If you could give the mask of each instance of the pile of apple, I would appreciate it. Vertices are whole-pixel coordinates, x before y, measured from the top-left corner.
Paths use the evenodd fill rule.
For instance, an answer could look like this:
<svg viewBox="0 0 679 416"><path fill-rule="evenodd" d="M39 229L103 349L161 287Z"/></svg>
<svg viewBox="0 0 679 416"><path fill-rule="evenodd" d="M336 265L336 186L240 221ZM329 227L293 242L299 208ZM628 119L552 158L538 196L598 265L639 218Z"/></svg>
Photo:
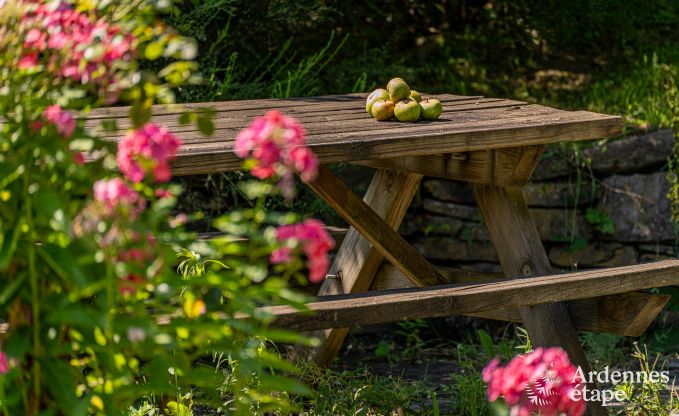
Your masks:
<svg viewBox="0 0 679 416"><path fill-rule="evenodd" d="M427 99L423 100L420 94L416 90L411 90L405 81L400 78L394 78L389 81L386 89L378 89L372 92L368 97L366 103L366 110L371 116L380 121L386 121L395 117L398 121L405 122L415 122L422 118L426 120L434 120L438 118L442 112L442 105L440 101L436 99Z"/></svg>

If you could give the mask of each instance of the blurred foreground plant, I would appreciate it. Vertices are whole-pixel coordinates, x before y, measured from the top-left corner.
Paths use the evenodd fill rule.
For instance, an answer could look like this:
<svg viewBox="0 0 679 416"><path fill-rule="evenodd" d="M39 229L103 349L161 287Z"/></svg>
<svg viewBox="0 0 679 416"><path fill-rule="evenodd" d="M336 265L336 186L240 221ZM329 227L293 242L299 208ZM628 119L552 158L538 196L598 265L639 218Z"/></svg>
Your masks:
<svg viewBox="0 0 679 416"><path fill-rule="evenodd" d="M154 103L172 104L174 87L195 80L194 41L178 35L157 20L155 6L171 2L87 0L0 0L0 275L0 318L4 328L0 337L0 410L6 414L118 415L130 408L150 406L176 415L191 410L183 401L204 402L227 413L247 414L288 407L285 392L306 393L304 385L280 375L294 373L295 368L267 350L266 341L311 343L292 333L268 328L272 317L256 310L261 304L282 303L301 306L302 298L285 287L289 278L304 279L307 266L315 279L323 276L327 267L326 253L334 244L317 222L312 229L289 225L297 220L293 214L264 212L264 198L280 189L267 181L243 184L244 192L257 201L253 209L231 213L214 224L224 235L209 242L197 242L182 229L192 215L170 215L180 190L176 185L162 185L170 180L170 164L181 147L181 139L151 120ZM291 167L306 180L315 173L315 156L304 147L302 127L279 115L251 148L254 164L263 169L262 143L278 143L280 152L267 154L276 171L260 177L282 176L281 187L289 190ZM178 114L181 125L194 120L202 133L212 132L208 110ZM161 59L169 63L157 73L141 70L140 61ZM97 106L119 102L131 104L102 113L90 112ZM297 131L290 149L278 135L289 130ZM109 139L124 135L118 147ZM281 163L274 159L283 153L290 157ZM303 232L285 234L286 226Z"/></svg>

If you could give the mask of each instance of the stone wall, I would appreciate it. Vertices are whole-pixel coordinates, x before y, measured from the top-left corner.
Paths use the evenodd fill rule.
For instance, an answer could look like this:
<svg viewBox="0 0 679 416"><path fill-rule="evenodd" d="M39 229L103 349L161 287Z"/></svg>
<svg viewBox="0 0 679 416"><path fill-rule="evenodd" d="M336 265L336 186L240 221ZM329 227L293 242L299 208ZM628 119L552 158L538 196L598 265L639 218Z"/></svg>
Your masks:
<svg viewBox="0 0 679 416"><path fill-rule="evenodd" d="M677 234L670 221L670 204L666 197L669 187L667 179L667 160L672 151L673 135L672 130L660 130L655 132L631 136L596 146L579 153L551 147L544 155L534 174L532 183L524 188L524 193L553 266L561 270L596 267L625 265L677 256ZM496 253L490 242L468 184L426 177L400 231L416 248L437 265L487 272L500 272Z"/></svg>

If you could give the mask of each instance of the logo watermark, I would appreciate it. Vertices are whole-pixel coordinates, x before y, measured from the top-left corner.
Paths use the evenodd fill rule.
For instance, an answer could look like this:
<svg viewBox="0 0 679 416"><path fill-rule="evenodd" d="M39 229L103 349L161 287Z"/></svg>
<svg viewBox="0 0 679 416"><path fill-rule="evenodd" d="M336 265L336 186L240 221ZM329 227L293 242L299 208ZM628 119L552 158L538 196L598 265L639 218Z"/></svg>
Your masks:
<svg viewBox="0 0 679 416"><path fill-rule="evenodd" d="M605 406L618 405L625 405L630 399L624 389L617 388L618 385L643 384L651 383L656 384L661 383L667 385L670 381L670 371L648 371L612 370L607 366L600 371L593 371L585 372L579 365L570 382L577 386L569 392L570 399L575 401L598 402ZM560 391L556 388L563 382L550 364L545 371L534 377L525 389L526 396L532 404L539 406L547 406L557 403L560 398Z"/></svg>

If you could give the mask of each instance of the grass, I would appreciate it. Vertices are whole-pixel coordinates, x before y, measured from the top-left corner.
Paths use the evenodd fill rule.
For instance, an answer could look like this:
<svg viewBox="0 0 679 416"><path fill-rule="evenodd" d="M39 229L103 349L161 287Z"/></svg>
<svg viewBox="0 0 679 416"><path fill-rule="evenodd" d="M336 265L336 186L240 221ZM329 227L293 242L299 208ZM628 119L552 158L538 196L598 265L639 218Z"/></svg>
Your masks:
<svg viewBox="0 0 679 416"><path fill-rule="evenodd" d="M313 399L298 403L306 409L301 414L310 416L335 415L371 415L405 414L434 416L438 414L432 410L438 401L435 389L439 387L425 380L409 381L397 376L376 376L364 369L359 369L348 371L318 370L313 376L313 384L316 395Z"/></svg>

